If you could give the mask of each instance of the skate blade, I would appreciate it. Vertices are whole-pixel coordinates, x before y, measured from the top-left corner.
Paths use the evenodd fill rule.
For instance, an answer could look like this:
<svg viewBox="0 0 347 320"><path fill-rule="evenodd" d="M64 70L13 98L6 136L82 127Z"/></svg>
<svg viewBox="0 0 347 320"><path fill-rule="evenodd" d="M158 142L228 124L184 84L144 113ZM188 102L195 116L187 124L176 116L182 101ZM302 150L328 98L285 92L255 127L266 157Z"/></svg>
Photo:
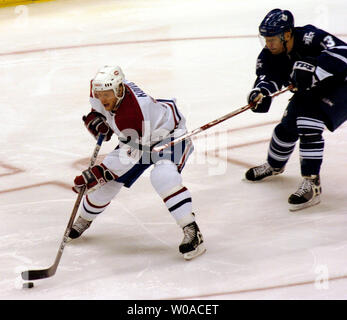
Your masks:
<svg viewBox="0 0 347 320"><path fill-rule="evenodd" d="M184 259L186 260L190 260L202 254L206 251L206 249L203 244L201 244L194 250L183 254Z"/></svg>
<svg viewBox="0 0 347 320"><path fill-rule="evenodd" d="M274 177L273 176L267 177L260 180L249 180L245 178L242 178L241 181L247 183L251 184L255 184L263 182L269 179L270 180L272 180L268 178Z"/></svg>
<svg viewBox="0 0 347 320"><path fill-rule="evenodd" d="M270 176L264 177L263 179L257 180L249 180L245 177L244 177L240 180L247 183L254 184L261 183L265 181L270 181L276 176L280 174L281 173L278 173L274 174Z"/></svg>
<svg viewBox="0 0 347 320"><path fill-rule="evenodd" d="M293 212L294 211L298 211L303 209L306 208L316 205L320 203L320 196L316 196L310 201L309 201L306 203L296 205L292 204L289 204L289 210Z"/></svg>

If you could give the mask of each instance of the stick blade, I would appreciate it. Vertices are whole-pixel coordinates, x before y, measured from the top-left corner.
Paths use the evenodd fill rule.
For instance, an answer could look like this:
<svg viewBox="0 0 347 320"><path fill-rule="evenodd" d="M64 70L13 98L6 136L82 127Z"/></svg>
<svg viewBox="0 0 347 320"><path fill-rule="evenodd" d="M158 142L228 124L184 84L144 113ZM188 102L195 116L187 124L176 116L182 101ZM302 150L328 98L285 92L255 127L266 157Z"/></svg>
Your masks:
<svg viewBox="0 0 347 320"><path fill-rule="evenodd" d="M23 280L35 280L47 278L53 276L55 272L52 272L51 268L47 269L37 270L33 270L23 271L21 274Z"/></svg>

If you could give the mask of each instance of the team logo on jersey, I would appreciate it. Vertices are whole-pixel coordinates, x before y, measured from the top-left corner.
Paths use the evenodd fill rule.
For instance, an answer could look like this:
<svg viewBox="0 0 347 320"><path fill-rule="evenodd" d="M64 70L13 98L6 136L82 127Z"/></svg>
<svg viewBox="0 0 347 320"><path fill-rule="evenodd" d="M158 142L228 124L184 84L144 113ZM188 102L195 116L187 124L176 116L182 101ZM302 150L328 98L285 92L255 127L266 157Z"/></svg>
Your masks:
<svg viewBox="0 0 347 320"><path fill-rule="evenodd" d="M261 59L257 59L256 68L257 69L262 68L263 64Z"/></svg>
<svg viewBox="0 0 347 320"><path fill-rule="evenodd" d="M315 33L313 32L307 32L309 33L305 33L303 39L303 40L306 45L310 45L312 43L313 39L313 38L315 35Z"/></svg>
<svg viewBox="0 0 347 320"><path fill-rule="evenodd" d="M119 71L117 70L115 70L114 73L114 75L118 76L119 75Z"/></svg>

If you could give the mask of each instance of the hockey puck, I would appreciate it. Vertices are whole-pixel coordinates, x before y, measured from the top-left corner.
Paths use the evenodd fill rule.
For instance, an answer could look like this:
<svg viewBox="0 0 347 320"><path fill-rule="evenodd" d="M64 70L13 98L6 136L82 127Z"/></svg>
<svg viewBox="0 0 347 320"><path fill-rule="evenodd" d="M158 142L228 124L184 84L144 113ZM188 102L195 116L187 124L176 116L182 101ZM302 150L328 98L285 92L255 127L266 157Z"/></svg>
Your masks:
<svg viewBox="0 0 347 320"><path fill-rule="evenodd" d="M34 287L34 283L32 282L26 282L28 283L23 283L23 289L29 289Z"/></svg>

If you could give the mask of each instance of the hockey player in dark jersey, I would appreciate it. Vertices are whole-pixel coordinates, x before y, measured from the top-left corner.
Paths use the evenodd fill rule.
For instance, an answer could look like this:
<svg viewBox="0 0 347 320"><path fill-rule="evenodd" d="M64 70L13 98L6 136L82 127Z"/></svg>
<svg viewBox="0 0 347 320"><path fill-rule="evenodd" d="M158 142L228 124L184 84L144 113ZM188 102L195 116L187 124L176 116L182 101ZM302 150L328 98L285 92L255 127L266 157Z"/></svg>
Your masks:
<svg viewBox="0 0 347 320"><path fill-rule="evenodd" d="M298 190L291 195L288 200L290 211L299 210L319 203L321 191L320 176L320 170L323 158L324 142L322 134L325 128L332 131L338 128L347 118L347 47L346 43L329 33L310 25L295 28L293 15L288 10L274 9L267 14L259 27L260 36L265 40L265 46L258 57L256 71L257 78L248 98L249 103L254 104L253 112L268 112L272 100L268 95L292 83L294 94L287 107L281 121L274 129L268 152L267 160L265 164L249 169L246 173L246 179L250 181L258 181L284 172L285 166L290 157L298 140L302 180Z"/></svg>

